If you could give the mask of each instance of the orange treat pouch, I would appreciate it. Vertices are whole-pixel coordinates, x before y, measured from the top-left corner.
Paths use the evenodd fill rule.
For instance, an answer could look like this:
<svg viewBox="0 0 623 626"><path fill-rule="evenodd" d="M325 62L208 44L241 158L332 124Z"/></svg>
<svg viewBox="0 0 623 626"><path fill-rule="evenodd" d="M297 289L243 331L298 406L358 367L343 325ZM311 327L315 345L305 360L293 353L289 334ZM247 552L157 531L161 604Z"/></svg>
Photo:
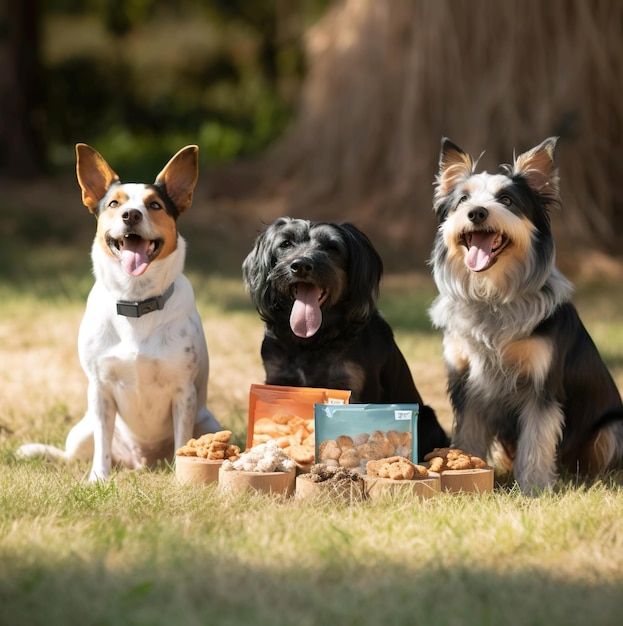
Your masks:
<svg viewBox="0 0 623 626"><path fill-rule="evenodd" d="M253 384L250 389L249 402L249 413L247 439L247 449L274 439L301 468L313 464L315 451L315 429L314 404L347 404L350 398L351 391L326 389Z"/></svg>

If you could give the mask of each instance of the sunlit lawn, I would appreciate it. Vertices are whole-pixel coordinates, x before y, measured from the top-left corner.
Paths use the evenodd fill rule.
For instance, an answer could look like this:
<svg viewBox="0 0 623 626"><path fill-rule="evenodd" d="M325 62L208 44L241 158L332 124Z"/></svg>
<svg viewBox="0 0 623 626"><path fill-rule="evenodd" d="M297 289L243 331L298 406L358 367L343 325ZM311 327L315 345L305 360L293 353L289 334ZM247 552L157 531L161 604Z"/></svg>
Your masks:
<svg viewBox="0 0 623 626"><path fill-rule="evenodd" d="M425 502L400 499L348 505L220 494L214 487L178 486L170 468L138 473L120 470L108 484L89 485L84 480L88 468L80 465L58 467L39 462L17 462L12 452L28 439L60 444L85 407L86 383L76 355L76 335L91 280L87 265L76 263L71 249L55 248L24 256L0 284L0 386L3 400L0 420L0 623L37 624L371 624L619 624L623 581L623 490L615 475L591 487L562 483L556 493L530 500L508 485L487 496L439 496ZM190 270L211 353L210 407L241 443L245 438L249 384L264 379L258 352L263 329L238 278L212 275L195 269ZM381 308L393 326L422 393L450 427L439 334L431 332L425 311L435 292L428 276L388 276L383 284ZM618 288L591 285L580 288L576 300L586 323L619 384L623 389L623 295Z"/></svg>

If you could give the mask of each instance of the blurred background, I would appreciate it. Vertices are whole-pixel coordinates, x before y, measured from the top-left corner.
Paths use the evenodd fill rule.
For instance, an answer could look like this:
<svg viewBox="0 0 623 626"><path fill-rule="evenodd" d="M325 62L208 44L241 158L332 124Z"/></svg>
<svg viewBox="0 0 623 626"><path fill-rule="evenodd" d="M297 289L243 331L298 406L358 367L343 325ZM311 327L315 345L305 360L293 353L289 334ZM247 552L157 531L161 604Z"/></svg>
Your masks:
<svg viewBox="0 0 623 626"><path fill-rule="evenodd" d="M101 152L123 180L151 181L177 149L192 142L200 146L201 178L193 207L179 225L190 244L189 264L235 275L260 228L282 213L312 219L352 221L367 232L384 257L387 271L425 271L436 226L431 207L440 140L445 135L480 160L489 171L554 134L560 137L557 151L564 210L553 217L562 267L574 277L620 277L623 239L623 2L611 0L237 0L3 0L0 11L0 272L17 268L16 245L88 245L95 226L81 203L74 170L74 143L87 142Z"/></svg>

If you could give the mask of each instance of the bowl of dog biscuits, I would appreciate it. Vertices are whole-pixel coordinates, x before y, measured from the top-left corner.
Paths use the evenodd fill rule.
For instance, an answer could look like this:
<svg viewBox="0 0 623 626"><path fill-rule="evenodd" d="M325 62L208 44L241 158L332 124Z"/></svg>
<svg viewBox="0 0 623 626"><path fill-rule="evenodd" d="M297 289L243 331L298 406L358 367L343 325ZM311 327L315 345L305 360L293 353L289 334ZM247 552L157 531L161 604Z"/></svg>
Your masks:
<svg viewBox="0 0 623 626"><path fill-rule="evenodd" d="M175 474L177 481L183 484L204 484L217 483L219 470L225 460L236 461L240 456L240 448L230 442L232 431L224 430L214 433L209 433L197 438L192 438L183 446L176 451L175 460Z"/></svg>
<svg viewBox="0 0 623 626"><path fill-rule="evenodd" d="M364 477L367 497L371 499L378 499L396 495L413 496L423 499L430 498L440 492L440 478L439 474L402 456L393 456L368 461L366 465L366 473Z"/></svg>
<svg viewBox="0 0 623 626"><path fill-rule="evenodd" d="M494 485L494 470L481 458L456 448L437 448L423 457L425 464L429 471L439 474L441 483L441 490L456 493L462 492L471 493L487 493L493 491Z"/></svg>

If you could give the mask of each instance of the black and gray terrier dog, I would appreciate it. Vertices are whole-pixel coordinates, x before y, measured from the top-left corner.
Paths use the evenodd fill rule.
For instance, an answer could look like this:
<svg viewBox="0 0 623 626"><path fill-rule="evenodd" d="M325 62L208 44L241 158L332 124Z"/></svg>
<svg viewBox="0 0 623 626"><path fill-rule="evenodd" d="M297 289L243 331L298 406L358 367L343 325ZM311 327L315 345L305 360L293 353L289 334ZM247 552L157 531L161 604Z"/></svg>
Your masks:
<svg viewBox="0 0 623 626"><path fill-rule="evenodd" d="M552 486L561 468L572 474L597 474L623 463L623 408L619 391L571 302L572 284L555 267L555 248L550 225L549 210L560 205L557 168L554 163L555 138L549 138L534 148L516 157L512 165L502 166L500 173L475 173L477 162L446 138L442 142L434 205L439 222L431 263L439 294L430 311L434 325L444 332L444 355L448 371L448 388L454 411L453 445L483 458L494 448L525 492Z"/></svg>

